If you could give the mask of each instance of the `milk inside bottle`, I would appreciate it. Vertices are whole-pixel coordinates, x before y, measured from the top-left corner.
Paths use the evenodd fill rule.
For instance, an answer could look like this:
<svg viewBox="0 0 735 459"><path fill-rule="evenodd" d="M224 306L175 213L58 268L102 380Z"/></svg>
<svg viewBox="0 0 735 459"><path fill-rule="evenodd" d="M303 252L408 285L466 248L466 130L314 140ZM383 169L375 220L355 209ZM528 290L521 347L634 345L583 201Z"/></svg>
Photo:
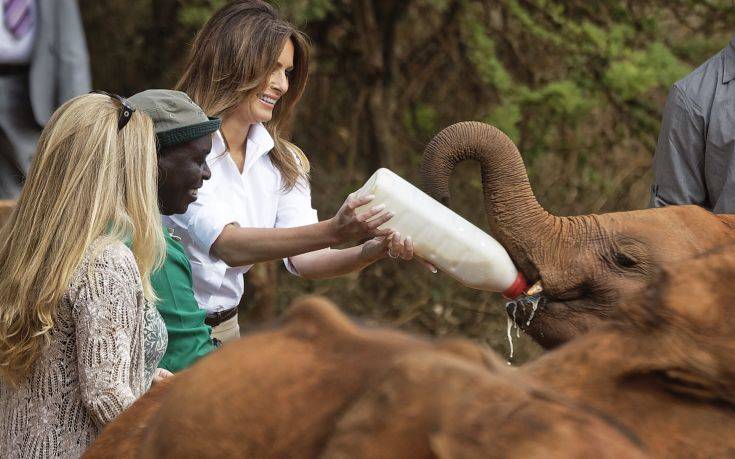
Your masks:
<svg viewBox="0 0 735 459"><path fill-rule="evenodd" d="M358 197L373 194L375 199L357 210L363 212L376 205L385 204L386 210L394 213L393 218L381 226L400 232L402 237L411 236L414 246L414 253L428 261L466 286L487 291L501 292L506 298L516 298L528 287L525 278L516 268L504 248L492 237L390 170L382 168L377 170L353 196Z"/></svg>

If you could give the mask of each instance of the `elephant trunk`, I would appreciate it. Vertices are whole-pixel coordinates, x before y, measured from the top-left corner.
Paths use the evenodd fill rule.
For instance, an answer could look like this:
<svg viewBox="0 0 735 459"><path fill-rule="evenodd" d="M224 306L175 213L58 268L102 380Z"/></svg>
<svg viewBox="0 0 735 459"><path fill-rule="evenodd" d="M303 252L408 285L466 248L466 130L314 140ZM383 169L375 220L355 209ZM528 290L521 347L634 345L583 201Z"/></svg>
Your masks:
<svg viewBox="0 0 735 459"><path fill-rule="evenodd" d="M424 190L445 205L449 203L449 180L454 168L459 162L470 159L477 160L481 166L485 209L491 233L506 249L520 270L531 280L538 279L542 254L538 238L546 239L559 228L558 219L544 210L534 196L520 153L512 141L500 130L490 125L478 122L461 122L445 128L433 138L424 151L421 172Z"/></svg>

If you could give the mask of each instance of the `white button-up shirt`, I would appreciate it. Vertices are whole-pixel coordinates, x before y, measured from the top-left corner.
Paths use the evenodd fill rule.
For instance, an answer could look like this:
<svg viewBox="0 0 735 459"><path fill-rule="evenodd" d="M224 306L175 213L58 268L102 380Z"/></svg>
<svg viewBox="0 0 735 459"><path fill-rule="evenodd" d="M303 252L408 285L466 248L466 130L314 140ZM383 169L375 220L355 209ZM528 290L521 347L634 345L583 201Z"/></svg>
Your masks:
<svg viewBox="0 0 735 459"><path fill-rule="evenodd" d="M198 192L198 198L183 215L163 216L163 224L172 228L180 236L192 266L194 293L200 308L213 312L228 310L238 305L245 290L242 275L253 266L228 267L226 263L210 254L210 248L227 224L236 223L245 228L270 228L303 226L318 222L317 213L311 206L310 188L307 183L299 183L289 191L283 191L284 183L280 172L271 161L269 153L274 147L274 141L264 126L259 123L251 126L247 139L245 162L242 174L228 152L220 132L214 133L212 149L207 159L212 175ZM296 274L287 259L283 259L286 266L292 273Z"/></svg>

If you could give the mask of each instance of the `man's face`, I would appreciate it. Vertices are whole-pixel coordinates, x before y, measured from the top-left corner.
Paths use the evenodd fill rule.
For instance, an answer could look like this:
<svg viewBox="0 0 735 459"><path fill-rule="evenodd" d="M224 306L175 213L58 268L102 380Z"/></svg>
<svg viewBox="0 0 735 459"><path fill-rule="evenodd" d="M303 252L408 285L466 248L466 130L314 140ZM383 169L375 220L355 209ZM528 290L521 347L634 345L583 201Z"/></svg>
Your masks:
<svg viewBox="0 0 735 459"><path fill-rule="evenodd" d="M183 144L175 145L162 149L158 156L158 178L159 210L163 215L181 214L185 213L189 205L197 199L197 193L203 182L211 177L211 173L205 159L212 146L212 138L210 134Z"/></svg>

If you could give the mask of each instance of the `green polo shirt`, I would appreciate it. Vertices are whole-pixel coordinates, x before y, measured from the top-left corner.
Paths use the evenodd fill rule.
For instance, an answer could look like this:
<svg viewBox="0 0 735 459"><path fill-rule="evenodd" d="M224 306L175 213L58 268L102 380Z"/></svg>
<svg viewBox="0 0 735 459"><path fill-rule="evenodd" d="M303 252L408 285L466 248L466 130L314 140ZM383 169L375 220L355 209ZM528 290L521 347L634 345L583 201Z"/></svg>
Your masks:
<svg viewBox="0 0 735 459"><path fill-rule="evenodd" d="M166 258L162 267L151 275L151 283L159 299L157 307L166 325L168 333L168 346L165 354L159 366L173 372L181 371L193 364L196 360L214 350L210 335L211 328L204 323L206 312L199 308L194 296L191 267L182 245L177 241L164 229L164 235L166 242Z"/></svg>

